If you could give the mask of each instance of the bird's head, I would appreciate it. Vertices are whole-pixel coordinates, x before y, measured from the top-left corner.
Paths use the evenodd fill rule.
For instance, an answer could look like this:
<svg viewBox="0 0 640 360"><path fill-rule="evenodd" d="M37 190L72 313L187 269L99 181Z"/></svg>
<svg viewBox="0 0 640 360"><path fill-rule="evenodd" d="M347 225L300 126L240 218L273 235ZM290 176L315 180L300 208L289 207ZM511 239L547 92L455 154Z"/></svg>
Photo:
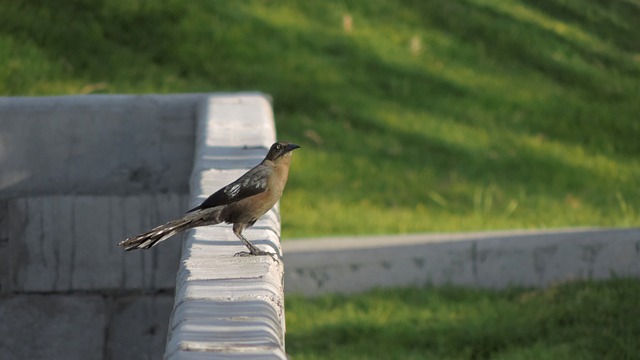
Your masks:
<svg viewBox="0 0 640 360"><path fill-rule="evenodd" d="M264 160L276 161L284 157L290 157L292 151L300 147L300 146L292 143L284 142L275 142L271 147Z"/></svg>

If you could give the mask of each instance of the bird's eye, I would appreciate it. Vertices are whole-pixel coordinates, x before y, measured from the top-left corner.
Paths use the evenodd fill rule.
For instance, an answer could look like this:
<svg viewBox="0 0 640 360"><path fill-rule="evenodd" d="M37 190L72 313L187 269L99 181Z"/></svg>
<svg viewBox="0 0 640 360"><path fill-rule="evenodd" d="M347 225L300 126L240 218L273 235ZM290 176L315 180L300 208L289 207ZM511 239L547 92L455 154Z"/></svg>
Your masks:
<svg viewBox="0 0 640 360"><path fill-rule="evenodd" d="M277 146L276 144L276 149L279 150L280 150L282 146L279 144Z"/></svg>

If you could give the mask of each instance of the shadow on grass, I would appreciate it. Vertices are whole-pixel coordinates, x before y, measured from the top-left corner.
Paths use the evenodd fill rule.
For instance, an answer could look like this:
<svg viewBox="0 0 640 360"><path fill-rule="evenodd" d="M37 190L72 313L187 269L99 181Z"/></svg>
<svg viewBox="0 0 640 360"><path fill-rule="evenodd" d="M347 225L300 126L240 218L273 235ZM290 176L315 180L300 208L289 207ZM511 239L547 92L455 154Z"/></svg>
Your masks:
<svg viewBox="0 0 640 360"><path fill-rule="evenodd" d="M537 9L551 17L554 17L571 24L576 24L588 32L597 35L602 41L613 42L615 46L625 52L636 53L640 50L640 44L629 34L637 30L637 21L640 17L640 4L628 1L618 1L596 0L590 2L585 10L585 3L578 1L561 2L549 0L522 0L529 6Z"/></svg>
<svg viewBox="0 0 640 360"><path fill-rule="evenodd" d="M637 358L639 347L634 335L640 331L639 323L635 320L640 313L635 305L640 284L637 279L619 279L602 282L584 282L557 286L544 290L515 289L503 291L477 290L445 287L417 289L379 290L355 296L328 295L315 299L295 297L287 298L287 350L293 357L307 359L387 358L391 359L422 358L455 359L486 359L490 358L511 359L529 358L552 359L560 358L609 359Z"/></svg>

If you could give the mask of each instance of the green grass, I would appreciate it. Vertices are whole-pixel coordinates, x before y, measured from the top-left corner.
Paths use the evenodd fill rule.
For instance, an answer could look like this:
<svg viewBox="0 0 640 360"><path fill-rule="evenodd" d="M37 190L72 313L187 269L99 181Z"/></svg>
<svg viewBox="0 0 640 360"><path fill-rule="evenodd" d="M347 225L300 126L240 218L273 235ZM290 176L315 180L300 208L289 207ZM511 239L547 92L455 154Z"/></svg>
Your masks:
<svg viewBox="0 0 640 360"><path fill-rule="evenodd" d="M499 291L463 289L449 287L390 290L379 290L349 297L330 295L314 299L288 296L286 305L287 327L286 349L293 359L536 359L640 359L640 280L618 279L605 282L588 282L560 285L544 290L515 289Z"/></svg>
<svg viewBox="0 0 640 360"><path fill-rule="evenodd" d="M279 137L302 144L296 153L287 190L282 202L284 237L342 234L393 233L577 226L640 226L640 140L640 25L640 5L635 1L524 0L342 1L178 1L0 0L0 95L40 95L94 93L160 93L259 90L273 95ZM342 25L347 14L353 21L349 32Z"/></svg>

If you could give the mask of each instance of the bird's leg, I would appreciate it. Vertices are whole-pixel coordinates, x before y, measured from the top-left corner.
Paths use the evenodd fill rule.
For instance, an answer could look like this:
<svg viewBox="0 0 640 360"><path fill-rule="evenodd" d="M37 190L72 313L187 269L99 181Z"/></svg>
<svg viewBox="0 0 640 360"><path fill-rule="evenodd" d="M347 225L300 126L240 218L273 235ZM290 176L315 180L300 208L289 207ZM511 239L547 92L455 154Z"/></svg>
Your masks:
<svg viewBox="0 0 640 360"><path fill-rule="evenodd" d="M240 234L236 234L238 237L249 250L249 252L243 251L236 253L235 256L239 256L258 255L266 255L271 254L260 249L248 241L244 236Z"/></svg>
<svg viewBox="0 0 640 360"><path fill-rule="evenodd" d="M247 240L242 234L243 226L239 224L234 224L233 229L234 233L242 242L249 250L249 252L243 251L237 253L233 256L253 256L268 255L273 257L274 254L262 250L257 247Z"/></svg>

